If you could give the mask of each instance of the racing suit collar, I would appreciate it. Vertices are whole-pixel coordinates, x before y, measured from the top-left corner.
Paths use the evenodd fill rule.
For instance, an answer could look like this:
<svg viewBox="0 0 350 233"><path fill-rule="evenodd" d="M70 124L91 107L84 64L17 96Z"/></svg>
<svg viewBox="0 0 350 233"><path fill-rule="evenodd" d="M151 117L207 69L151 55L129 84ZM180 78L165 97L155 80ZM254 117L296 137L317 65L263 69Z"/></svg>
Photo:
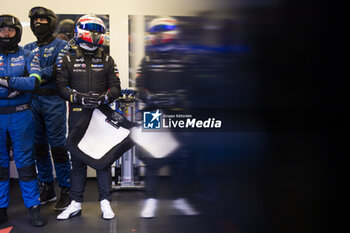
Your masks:
<svg viewBox="0 0 350 233"><path fill-rule="evenodd" d="M52 35L47 36L49 37L42 38L38 37L37 39L39 40L36 42L38 46L40 46L50 44L54 39L55 41L55 37Z"/></svg>
<svg viewBox="0 0 350 233"><path fill-rule="evenodd" d="M4 48L0 47L0 53L7 55L8 54L13 54L19 51L19 47L17 46L15 47L10 49L6 48Z"/></svg>
<svg viewBox="0 0 350 233"><path fill-rule="evenodd" d="M103 56L103 50L99 48L94 51L88 51L83 49L79 47L78 48L76 52L77 59L78 58L80 58L84 56L85 55L89 55L91 52L91 56L92 54L94 58L102 58Z"/></svg>

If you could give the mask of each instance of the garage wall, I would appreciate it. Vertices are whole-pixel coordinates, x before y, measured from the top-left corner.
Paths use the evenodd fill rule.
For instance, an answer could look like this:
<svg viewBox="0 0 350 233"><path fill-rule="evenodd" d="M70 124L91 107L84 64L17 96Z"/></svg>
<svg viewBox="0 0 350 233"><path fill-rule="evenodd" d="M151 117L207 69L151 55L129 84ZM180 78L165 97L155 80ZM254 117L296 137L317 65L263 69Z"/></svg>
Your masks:
<svg viewBox="0 0 350 233"><path fill-rule="evenodd" d="M24 45L28 43L36 40L30 28L30 22L28 16L28 11L35 6L43 6L52 10L57 14L85 14L89 13L98 14L108 14L110 17L110 51L119 68L121 83L123 89L128 87L129 72L128 27L128 15L136 15L140 16L147 15L162 15L185 16L194 16L203 11L224 9L227 5L240 4L240 1L210 0L156 0L101 0L97 1L87 0L61 0L57 1L53 0L12 0L5 1L1 0L0 14L12 14L19 18L23 26L23 33L20 45ZM11 166L11 177L18 178L13 160ZM94 170L88 169L88 176L93 177L96 175ZM137 56L139 60L143 57L143 50L137 49L141 52ZM143 41L143 37L138 37L139 43L137 44L142 46ZM139 24L143 24L143 17L139 17ZM139 31L144 25L137 25ZM136 63L139 63L136 58Z"/></svg>
<svg viewBox="0 0 350 233"><path fill-rule="evenodd" d="M17 0L5 1L1 0L0 14L12 14L20 19L24 27L21 45L34 41L35 38L30 29L28 14L29 9L35 6L43 6L52 10L57 14L85 14L89 13L100 14L110 14L110 43L111 55L119 66L122 88L128 87L128 15L163 15L186 16L196 15L199 11L212 10L223 8L232 1L223 1L219 5L217 0L167 0L102 0L97 1L87 0L61 0L57 1L53 0Z"/></svg>

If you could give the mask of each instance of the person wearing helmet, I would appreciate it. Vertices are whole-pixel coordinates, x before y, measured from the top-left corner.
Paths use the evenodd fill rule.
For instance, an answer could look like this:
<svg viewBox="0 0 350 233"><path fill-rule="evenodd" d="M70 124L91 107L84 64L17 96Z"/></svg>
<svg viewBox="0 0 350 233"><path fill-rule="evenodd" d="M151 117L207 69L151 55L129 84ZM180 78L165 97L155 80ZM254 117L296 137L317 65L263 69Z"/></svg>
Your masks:
<svg viewBox="0 0 350 233"><path fill-rule="evenodd" d="M166 16L158 17L151 20L148 26L148 30L147 43L147 48L149 51L154 50L160 52L165 52L169 51L174 50L178 48L179 36L179 31L178 20L172 17Z"/></svg>
<svg viewBox="0 0 350 233"><path fill-rule="evenodd" d="M187 93L189 90L188 82L191 78L191 74L189 66L190 60L186 53L185 47L181 46L179 37L180 33L178 20L173 17L165 16L153 18L148 24L146 42L146 55L141 62L136 75L136 85L138 93L138 98L142 103L143 111L154 111L159 108L163 113L171 115L182 114L187 106ZM159 169L165 166L169 166L172 177L172 195L174 198L172 205L176 212L183 215L196 215L200 213L186 200L186 169L190 161L190 154L187 149L188 141L183 135L179 136L176 132L171 132L181 144L181 148L175 151L166 158L148 158L142 154L145 153L140 149L140 157L144 157L142 161L146 164L145 180L146 184L145 190L146 197L139 217L146 218L155 218L158 206L157 193L158 173Z"/></svg>
<svg viewBox="0 0 350 233"><path fill-rule="evenodd" d="M56 33L55 31L55 36L56 38L64 40L69 41L73 38L74 34L74 30L75 24L73 20L69 19L65 19L61 21L60 22L58 25Z"/></svg>
<svg viewBox="0 0 350 233"><path fill-rule="evenodd" d="M167 16L161 16L153 19L148 23L146 41L146 55L142 60L137 71L136 78L136 84L139 89L138 92L139 99L146 101L148 105L153 105L149 101L150 99L167 104L170 99L174 99L178 97L176 93L186 86L182 84L186 78L184 70L186 69L186 57L183 56L179 40L179 29L177 19Z"/></svg>
<svg viewBox="0 0 350 233"><path fill-rule="evenodd" d="M69 133L73 128L80 118L85 112L104 104L108 104L114 101L121 94L120 81L117 68L112 57L105 54L101 47L104 40L104 35L106 28L102 20L94 15L84 15L76 21L74 40L78 47L75 54L63 56L62 63L57 65L57 85L60 96L65 100L69 101ZM83 201L83 195L85 187L87 171L87 165L71 152L72 167L70 196L72 200L67 209L57 216L58 221L68 219L81 213L81 204ZM101 170L96 170L99 195L99 200L101 205L102 217L105 219L113 219L115 215L110 205L111 197L111 168Z"/></svg>
<svg viewBox="0 0 350 233"><path fill-rule="evenodd" d="M39 58L42 71L42 82L40 86L34 93L32 101L32 110L34 114L35 130L35 150L36 163L38 171L39 179L42 184L42 189L40 195L41 204L45 204L52 201L56 201L57 197L54 188L54 183L53 170L49 151L51 151L56 173L58 184L61 189L61 195L54 208L56 210L63 210L69 205L70 201L69 197L70 179L70 164L69 157L65 148L66 132L66 103L58 95L56 87L55 72L54 65L58 64L69 49L68 43L64 40L56 39L53 35L57 22L57 16L49 9L42 7L34 7L29 12L30 23L31 29L36 37L37 41L27 44L25 48L35 53Z"/></svg>
<svg viewBox="0 0 350 233"><path fill-rule="evenodd" d="M41 216L40 212L39 189L37 176L35 168L35 161L32 155L34 131L33 115L30 109L31 92L41 83L41 73L39 59L31 52L18 45L21 39L22 31L22 27L20 21L15 16L2 14L0 17L0 224L8 220L7 213L7 209L9 205L9 155L6 146L6 138L8 134L12 142L13 154L19 178L19 182L25 206L30 209L30 223L35 226L42 226L46 224L46 220Z"/></svg>

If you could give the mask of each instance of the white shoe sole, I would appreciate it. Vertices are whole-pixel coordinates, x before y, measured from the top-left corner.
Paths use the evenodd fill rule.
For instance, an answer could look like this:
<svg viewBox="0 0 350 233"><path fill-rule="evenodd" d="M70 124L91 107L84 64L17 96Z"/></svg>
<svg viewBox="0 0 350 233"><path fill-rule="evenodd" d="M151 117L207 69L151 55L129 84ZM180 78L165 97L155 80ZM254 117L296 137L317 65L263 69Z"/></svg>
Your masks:
<svg viewBox="0 0 350 233"><path fill-rule="evenodd" d="M57 211L62 211L67 209L68 205L67 206L60 208L58 208L54 207L54 210Z"/></svg>
<svg viewBox="0 0 350 233"><path fill-rule="evenodd" d="M155 217L155 215L142 215L139 217L146 219L156 218Z"/></svg>
<svg viewBox="0 0 350 233"><path fill-rule="evenodd" d="M67 218L58 218L57 216L57 220L66 220L71 218L77 216L81 215L81 211L82 213L81 209L79 210L74 212L70 214L69 215Z"/></svg>
<svg viewBox="0 0 350 233"><path fill-rule="evenodd" d="M111 220L115 218L115 214L114 216L109 218L103 217L103 213L102 215L102 218L105 220Z"/></svg>

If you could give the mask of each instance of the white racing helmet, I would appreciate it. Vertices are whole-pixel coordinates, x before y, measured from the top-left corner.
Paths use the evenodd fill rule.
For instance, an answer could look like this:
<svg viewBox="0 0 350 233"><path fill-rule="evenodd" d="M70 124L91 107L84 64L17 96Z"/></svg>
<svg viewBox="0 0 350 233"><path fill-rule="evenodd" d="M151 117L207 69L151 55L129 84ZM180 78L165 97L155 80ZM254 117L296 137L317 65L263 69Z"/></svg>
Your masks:
<svg viewBox="0 0 350 233"><path fill-rule="evenodd" d="M148 45L160 50L166 49L172 47L168 45L170 45L174 43L178 40L179 36L179 33L178 22L175 18L171 17L160 17L154 19L149 23L148 28L148 34L147 39Z"/></svg>

